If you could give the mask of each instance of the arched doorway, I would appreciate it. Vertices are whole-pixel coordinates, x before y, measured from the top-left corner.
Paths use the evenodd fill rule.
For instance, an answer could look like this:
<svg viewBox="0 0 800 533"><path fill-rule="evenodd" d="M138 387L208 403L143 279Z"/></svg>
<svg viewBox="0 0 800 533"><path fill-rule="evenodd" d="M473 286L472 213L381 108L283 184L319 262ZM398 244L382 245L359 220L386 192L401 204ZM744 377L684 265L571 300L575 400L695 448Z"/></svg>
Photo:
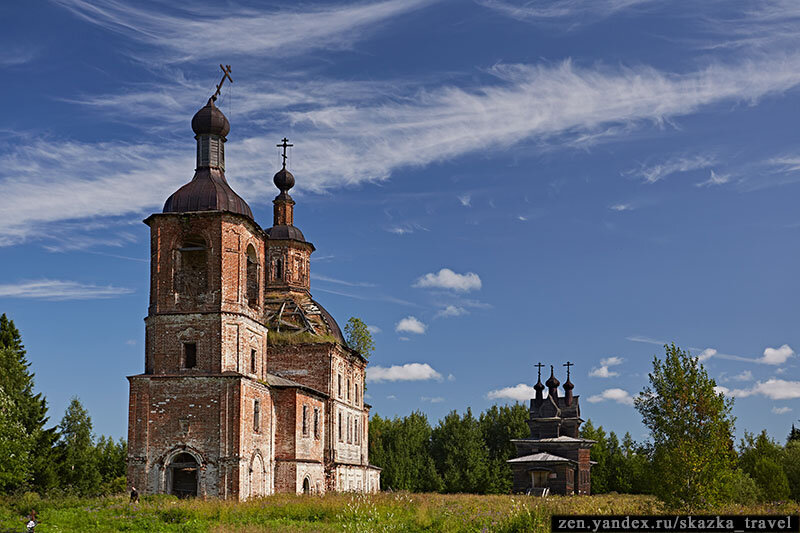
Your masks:
<svg viewBox="0 0 800 533"><path fill-rule="evenodd" d="M303 493L306 494L310 494L310 481L308 477L306 477L303 482Z"/></svg>
<svg viewBox="0 0 800 533"><path fill-rule="evenodd" d="M188 453L180 453L174 457L168 466L171 482L171 488L170 493L181 498L193 497L197 496L198 478L198 464L194 456Z"/></svg>
<svg viewBox="0 0 800 533"><path fill-rule="evenodd" d="M264 465L262 460L260 454L256 454L253 458L250 470L250 497L256 497L265 495L265 474Z"/></svg>

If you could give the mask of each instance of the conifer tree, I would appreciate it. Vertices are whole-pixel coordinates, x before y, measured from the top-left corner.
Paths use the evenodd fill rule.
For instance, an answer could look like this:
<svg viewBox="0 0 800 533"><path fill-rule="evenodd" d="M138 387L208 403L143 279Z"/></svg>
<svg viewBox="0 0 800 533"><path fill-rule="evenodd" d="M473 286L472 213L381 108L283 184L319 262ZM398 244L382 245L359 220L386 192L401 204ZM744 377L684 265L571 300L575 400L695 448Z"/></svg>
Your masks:
<svg viewBox="0 0 800 533"><path fill-rule="evenodd" d="M731 415L733 401L714 391L716 382L709 377L699 361L674 345L665 346L666 354L663 360L653 357L653 370L649 375L650 383L634 401L652 438L654 477L658 480L654 488L656 495L669 506L690 511L712 507L726 497L726 485L733 476L735 455L733 448L734 419Z"/></svg>
<svg viewBox="0 0 800 533"><path fill-rule="evenodd" d="M529 417L529 412L525 405L518 403L511 405L493 406L480 414L479 421L483 438L486 445L489 459L489 474L487 493L509 493L512 487L512 470L506 460L516 457L516 448L511 439L520 439L528 437L530 431L527 421Z"/></svg>
<svg viewBox="0 0 800 533"><path fill-rule="evenodd" d="M32 442L19 418L15 404L0 385L0 459L0 493L6 493L17 489L29 480L31 470L30 459L30 453L32 446Z"/></svg>
<svg viewBox="0 0 800 533"><path fill-rule="evenodd" d="M13 321L8 319L4 313L0 317L0 385L4 390L10 401L15 406L16 420L22 425L25 434L30 441L29 447L31 460L29 481L37 490L45 490L53 486L55 479L50 453L56 437L54 428L44 429L48 420L46 399L40 394L34 394L34 374L30 370L21 336Z"/></svg>

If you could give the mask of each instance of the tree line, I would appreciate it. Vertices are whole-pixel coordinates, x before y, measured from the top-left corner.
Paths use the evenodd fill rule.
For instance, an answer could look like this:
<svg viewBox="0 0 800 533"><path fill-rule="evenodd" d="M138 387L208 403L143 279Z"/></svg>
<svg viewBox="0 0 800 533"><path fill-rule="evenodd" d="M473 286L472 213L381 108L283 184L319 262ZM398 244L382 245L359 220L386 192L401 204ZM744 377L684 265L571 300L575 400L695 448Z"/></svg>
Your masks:
<svg viewBox="0 0 800 533"><path fill-rule="evenodd" d="M0 493L13 493L27 491L50 493L58 491L83 495L107 494L125 491L127 444L123 439L116 441L109 437L94 435L90 416L77 397L72 399L62 419L57 425L48 427L49 418L46 398L40 393L34 393L34 378L19 331L4 313L0 318L0 459Z"/></svg>
<svg viewBox="0 0 800 533"><path fill-rule="evenodd" d="M715 391L715 384L698 360L671 344L662 358L654 357L648 385L634 401L650 434L648 441L636 442L628 432L621 439L612 431L608 433L588 420L581 428L581 437L597 441L592 447L591 491L596 494L608 492L654 494L673 508L702 509L728 501L747 503L758 501L800 500L800 430L792 426L785 446L771 440L763 430L757 437L747 431L737 450L734 444L734 420L731 414L733 400ZM462 416L453 410L433 427L422 412L416 411L404 417L386 418L374 414L369 427L370 461L383 469L381 477L382 488L418 492L508 493L511 489L511 470L506 461L517 455L511 439L529 437L527 406L519 403L513 405L493 406L476 417L469 408Z"/></svg>

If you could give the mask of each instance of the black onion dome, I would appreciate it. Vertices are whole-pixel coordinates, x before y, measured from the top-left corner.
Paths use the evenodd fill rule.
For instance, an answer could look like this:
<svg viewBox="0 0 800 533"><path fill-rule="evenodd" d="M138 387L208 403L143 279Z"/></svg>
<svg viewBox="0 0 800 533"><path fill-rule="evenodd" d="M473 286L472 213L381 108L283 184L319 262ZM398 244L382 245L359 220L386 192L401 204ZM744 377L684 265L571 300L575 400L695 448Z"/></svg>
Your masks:
<svg viewBox="0 0 800 533"><path fill-rule="evenodd" d="M552 364L551 367L551 375L545 383L549 389L557 388L560 384L560 381L554 376L554 372Z"/></svg>
<svg viewBox="0 0 800 533"><path fill-rule="evenodd" d="M320 304L316 300L312 300L313 304L315 304L319 309L324 321L328 327L330 333L337 341L346 346L347 344L342 333L340 328L335 320L329 312Z"/></svg>
<svg viewBox="0 0 800 533"><path fill-rule="evenodd" d="M277 188L282 192L286 192L290 189L295 185L295 179L292 173L290 172L284 167L274 175L273 181Z"/></svg>
<svg viewBox="0 0 800 533"><path fill-rule="evenodd" d="M270 239L281 240L294 240L302 242L306 242L305 238L301 230L293 225L276 225L266 230L266 232Z"/></svg>
<svg viewBox="0 0 800 533"><path fill-rule="evenodd" d="M195 114L191 124L195 135L210 134L218 135L222 137L226 137L230 130L230 125L228 120L224 114L214 104L213 100L209 99L208 103Z"/></svg>
<svg viewBox="0 0 800 533"><path fill-rule="evenodd" d="M546 388L545 387L541 382L540 378L539 378L534 386L534 389L538 391L542 391Z"/></svg>
<svg viewBox="0 0 800 533"><path fill-rule="evenodd" d="M180 188L167 199L163 209L163 213L173 213L203 211L226 211L246 216L253 219L252 211L248 205L228 184L223 173L217 169L211 168L201 168L196 171L194 179Z"/></svg>
<svg viewBox="0 0 800 533"><path fill-rule="evenodd" d="M574 389L574 384L572 384L569 378L568 378L566 382L564 383L563 388L565 391L569 391Z"/></svg>

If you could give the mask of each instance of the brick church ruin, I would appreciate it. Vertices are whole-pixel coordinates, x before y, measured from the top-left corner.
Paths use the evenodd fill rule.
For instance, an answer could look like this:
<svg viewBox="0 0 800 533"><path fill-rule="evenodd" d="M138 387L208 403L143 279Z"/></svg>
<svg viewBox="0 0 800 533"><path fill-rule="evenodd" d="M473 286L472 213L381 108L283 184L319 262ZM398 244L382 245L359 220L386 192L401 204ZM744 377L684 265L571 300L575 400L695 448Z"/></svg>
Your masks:
<svg viewBox="0 0 800 533"><path fill-rule="evenodd" d="M591 474L590 448L597 441L581 438L579 428L583 421L580 417L579 396L573 394L574 385L570 381L570 367L573 363L567 362L567 379L563 386L564 396L559 398L558 391L560 381L555 377L552 364L550 377L543 386L541 379L541 363L537 364L538 370L538 380L534 388L536 397L531 399L528 424L531 431L530 437L525 439L511 439L516 448L517 457L508 461L513 471L513 491L540 495L547 494L590 494ZM547 397L542 396L546 385L548 389Z"/></svg>
<svg viewBox="0 0 800 533"><path fill-rule="evenodd" d="M368 465L368 435L369 405L364 402L365 358L347 344L334 318L311 297L309 279L311 244L293 223L294 201L289 193L296 180L286 167L284 138L284 166L273 178L277 187L272 228L261 229L247 203L226 182L224 148L230 125L215 104L216 95L191 119L198 146L195 177L168 198L162 211L144 220L151 230L150 302L147 316L144 373L130 377L128 479L143 494L166 493L187 496L245 499L279 492L300 493L335 491L376 492L379 488L380 468Z"/></svg>

